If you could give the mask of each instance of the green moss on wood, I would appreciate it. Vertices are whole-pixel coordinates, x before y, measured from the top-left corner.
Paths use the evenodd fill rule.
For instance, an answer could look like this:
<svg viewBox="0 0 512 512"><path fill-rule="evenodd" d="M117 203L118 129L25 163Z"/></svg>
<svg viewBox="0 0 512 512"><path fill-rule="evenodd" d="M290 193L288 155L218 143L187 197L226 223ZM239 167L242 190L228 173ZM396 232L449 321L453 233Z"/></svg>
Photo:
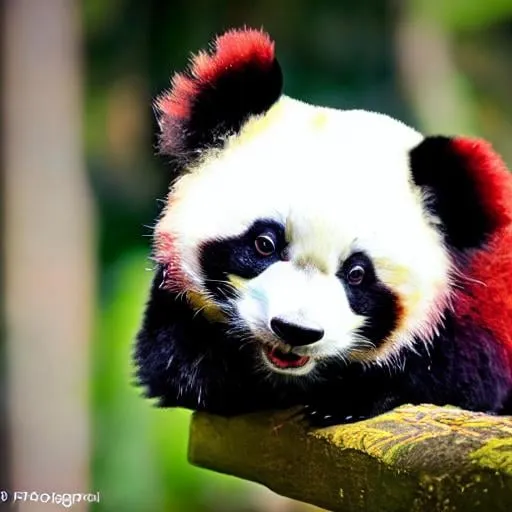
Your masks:
<svg viewBox="0 0 512 512"><path fill-rule="evenodd" d="M481 467L486 467L492 470L499 470L500 474L504 473L508 475L512 475L512 434L510 437L491 439L486 442L483 446L470 454L470 459Z"/></svg>
<svg viewBox="0 0 512 512"><path fill-rule="evenodd" d="M189 453L190 461L197 465L262 483L280 494L331 510L376 512L389 511L508 511L512 510L512 418L490 416L447 407L426 406L404 406L381 416L354 424L310 431L289 412L247 415L228 419L197 413L192 420Z"/></svg>

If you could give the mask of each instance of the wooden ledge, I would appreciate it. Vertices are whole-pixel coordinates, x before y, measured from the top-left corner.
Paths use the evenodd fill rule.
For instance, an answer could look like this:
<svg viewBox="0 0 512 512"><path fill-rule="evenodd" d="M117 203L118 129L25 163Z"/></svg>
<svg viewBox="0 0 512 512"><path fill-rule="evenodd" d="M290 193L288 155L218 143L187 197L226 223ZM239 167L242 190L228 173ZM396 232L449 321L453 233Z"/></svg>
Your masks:
<svg viewBox="0 0 512 512"><path fill-rule="evenodd" d="M417 406L404 406L378 417L353 424L309 431L299 420L291 419L290 412L255 414L227 419L202 413L193 414L190 433L189 459L192 464L260 483L282 495L334 511L403 512L465 511L512 512L512 417L498 417L464 411L452 407Z"/></svg>

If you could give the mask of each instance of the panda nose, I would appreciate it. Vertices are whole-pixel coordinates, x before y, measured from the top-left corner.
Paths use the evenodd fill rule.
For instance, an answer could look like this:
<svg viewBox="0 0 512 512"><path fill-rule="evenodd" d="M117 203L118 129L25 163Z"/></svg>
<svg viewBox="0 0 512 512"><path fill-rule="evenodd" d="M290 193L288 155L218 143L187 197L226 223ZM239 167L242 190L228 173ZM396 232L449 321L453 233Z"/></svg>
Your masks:
<svg viewBox="0 0 512 512"><path fill-rule="evenodd" d="M304 326L289 322L281 318L275 317L270 320L270 326L273 332L287 344L293 346L301 346L311 344L321 339L324 335L324 330L320 328L309 326Z"/></svg>

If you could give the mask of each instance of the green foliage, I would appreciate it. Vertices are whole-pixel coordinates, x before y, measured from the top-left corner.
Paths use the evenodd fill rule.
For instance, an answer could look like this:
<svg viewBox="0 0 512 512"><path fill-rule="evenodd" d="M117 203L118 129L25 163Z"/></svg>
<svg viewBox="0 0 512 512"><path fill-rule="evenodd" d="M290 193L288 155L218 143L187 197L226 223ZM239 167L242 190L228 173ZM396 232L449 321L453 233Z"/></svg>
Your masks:
<svg viewBox="0 0 512 512"><path fill-rule="evenodd" d="M421 11L421 14L426 15L437 21L441 22L450 29L455 30L464 30L481 28L506 19L512 14L512 0L408 0L416 3L417 8Z"/></svg>

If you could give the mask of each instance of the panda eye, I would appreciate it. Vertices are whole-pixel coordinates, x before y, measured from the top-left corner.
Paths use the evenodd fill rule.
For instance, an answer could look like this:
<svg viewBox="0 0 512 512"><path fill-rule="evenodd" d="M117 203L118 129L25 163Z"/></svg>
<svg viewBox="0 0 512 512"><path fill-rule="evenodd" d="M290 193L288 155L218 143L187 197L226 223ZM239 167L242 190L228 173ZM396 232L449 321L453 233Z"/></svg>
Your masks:
<svg viewBox="0 0 512 512"><path fill-rule="evenodd" d="M347 273L347 280L350 285L354 286L358 286L363 282L365 275L365 269L360 265L353 265Z"/></svg>
<svg viewBox="0 0 512 512"><path fill-rule="evenodd" d="M269 256L273 254L276 250L276 246L274 241L271 236L267 234L263 234L258 236L255 240L255 247L258 253L263 256Z"/></svg>

